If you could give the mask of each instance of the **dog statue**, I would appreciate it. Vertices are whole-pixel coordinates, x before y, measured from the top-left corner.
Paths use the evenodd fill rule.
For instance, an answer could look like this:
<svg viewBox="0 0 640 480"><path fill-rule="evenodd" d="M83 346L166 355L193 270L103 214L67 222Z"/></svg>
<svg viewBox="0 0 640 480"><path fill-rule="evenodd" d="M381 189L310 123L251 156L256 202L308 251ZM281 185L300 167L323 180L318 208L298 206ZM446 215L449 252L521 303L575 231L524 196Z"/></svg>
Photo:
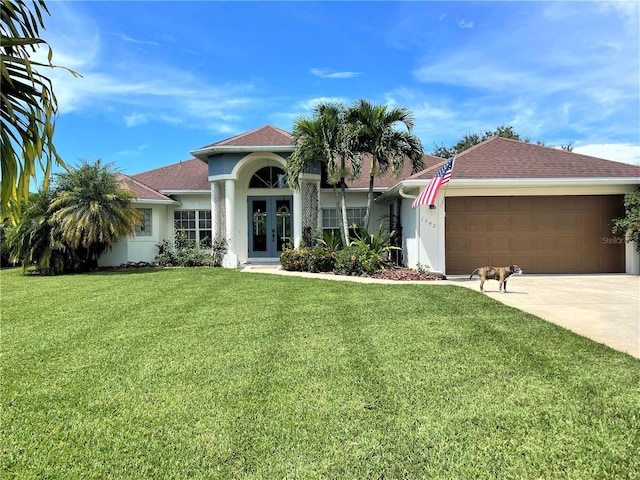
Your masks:
<svg viewBox="0 0 640 480"><path fill-rule="evenodd" d="M486 280L499 280L499 289L500 293L506 293L507 279L512 275L517 274L521 274L524 272L516 265L512 265L508 267L496 267L486 266L475 269L471 274L469 278L470 279L476 274L478 274L480 281L480 289L481 293L485 293L483 287Z"/></svg>

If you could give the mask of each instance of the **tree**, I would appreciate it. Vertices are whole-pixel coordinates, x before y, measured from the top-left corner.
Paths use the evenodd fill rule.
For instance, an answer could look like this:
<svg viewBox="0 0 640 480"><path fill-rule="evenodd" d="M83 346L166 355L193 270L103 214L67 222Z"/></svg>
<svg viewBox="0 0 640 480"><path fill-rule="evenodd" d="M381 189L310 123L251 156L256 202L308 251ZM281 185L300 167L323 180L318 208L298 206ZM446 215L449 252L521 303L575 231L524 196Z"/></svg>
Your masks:
<svg viewBox="0 0 640 480"><path fill-rule="evenodd" d="M57 103L50 80L38 71L37 67L56 68L52 63L52 49L48 50L48 63L33 61L29 57L48 43L39 38L39 28L45 28L42 13L50 14L43 0L36 0L28 4L21 0L2 0L0 20L0 63L2 90L0 94L1 114L1 156L0 219L4 219L13 211L12 222L16 222L15 213L19 211L18 203L28 201L30 181L36 178L37 166L44 172L43 186L46 191L53 163L64 166L64 162L57 153L53 141ZM66 69L75 76L79 76L76 72Z"/></svg>
<svg viewBox="0 0 640 480"><path fill-rule="evenodd" d="M496 136L520 141L529 142L528 138L522 139L518 133L514 131L513 126L503 126L505 125L497 127L494 131L487 130L483 133L467 133L455 144L449 147L442 145L434 145L434 150L432 151L432 155L444 158L452 158L456 153L460 153L484 141Z"/></svg>
<svg viewBox="0 0 640 480"><path fill-rule="evenodd" d="M633 240L636 244L636 250L640 253L640 189L637 189L636 191L626 194L624 199L625 215L626 216L613 219L612 224L612 231L616 236L624 238L629 242Z"/></svg>
<svg viewBox="0 0 640 480"><path fill-rule="evenodd" d="M124 236L132 236L135 232L135 228L142 220L141 213L133 207L131 202L134 196L130 190L124 189L112 164L103 164L99 158L92 164L83 159L80 165L65 172L56 174L55 185L55 194L50 206L50 212L63 240L73 252L78 263L74 268L80 271L96 268L99 256Z"/></svg>
<svg viewBox="0 0 640 480"><path fill-rule="evenodd" d="M20 217L20 222L16 225L7 229L6 247L9 252L9 260L13 263L21 263L24 271L34 263L38 271L46 275L61 273L66 269L70 259L67 247L62 240L60 233L56 226L51 220L49 210L53 195L50 190L41 190L37 193L32 194L28 204L24 205Z"/></svg>
<svg viewBox="0 0 640 480"><path fill-rule="evenodd" d="M496 136L530 143L530 139L526 137L522 138L511 126L506 126L502 125L493 130L487 130L483 133L467 133L455 144L448 147L443 144L438 145L434 144L432 155L443 158L451 158L456 154L464 151L478 144ZM570 142L569 144L559 145L562 150L570 152L573 150L573 146ZM542 146L546 145L544 141L539 140L535 143Z"/></svg>
<svg viewBox="0 0 640 480"><path fill-rule="evenodd" d="M353 106L348 109L345 118L355 137L357 151L371 156L371 165L369 175L368 202L363 226L368 229L370 218L373 208L373 192L375 176L386 173L390 170L395 175L399 174L403 167L405 159L409 159L412 165L412 172L416 173L423 168L423 147L421 142L412 132L414 124L413 116L407 108L389 108L385 105L374 105L367 101L362 99L355 102ZM397 129L399 125L404 126L404 130Z"/></svg>
<svg viewBox="0 0 640 480"><path fill-rule="evenodd" d="M346 210L345 187L345 182L347 178L353 179L359 175L361 165L359 155L353 152L351 146L352 137L344 120L345 106L336 102L319 103L314 109L312 118L302 116L293 124L293 138L296 148L287 161L287 174L290 186L296 190L299 186L298 181L300 174L316 161L323 162L326 168L328 183L333 186L337 210L340 216L340 233L343 245L347 246L349 238ZM336 188L340 185L340 195Z"/></svg>

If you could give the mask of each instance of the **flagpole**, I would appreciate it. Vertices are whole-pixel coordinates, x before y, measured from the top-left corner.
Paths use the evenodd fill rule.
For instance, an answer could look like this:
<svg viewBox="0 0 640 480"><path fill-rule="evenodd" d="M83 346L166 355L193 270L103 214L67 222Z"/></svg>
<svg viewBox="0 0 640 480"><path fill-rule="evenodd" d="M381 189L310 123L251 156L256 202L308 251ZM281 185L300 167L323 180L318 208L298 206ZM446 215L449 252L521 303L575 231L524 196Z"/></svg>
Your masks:
<svg viewBox="0 0 640 480"><path fill-rule="evenodd" d="M438 240L438 244L442 238L445 244L445 247L443 247L444 256L440 259L444 261L441 267L443 275L446 271L446 249L445 251L446 243L446 193L451 179L446 183L443 195L443 203L442 216L443 220L442 227L442 235ZM451 175L452 175L457 153L454 153L453 160L451 167ZM440 256L440 250L439 253Z"/></svg>
<svg viewBox="0 0 640 480"><path fill-rule="evenodd" d="M420 260L421 256L420 252L421 250L420 227L420 223L421 218L420 211L420 207L419 205L417 209L416 207L416 237L417 241L416 245L417 253L417 257L416 266L420 264Z"/></svg>
<svg viewBox="0 0 640 480"><path fill-rule="evenodd" d="M443 209L445 213L445 217L446 215L446 193L448 188L448 184L451 182L447 182L446 186L445 184L445 189L443 195ZM451 174L452 176L454 165L455 167L455 163L457 152L455 152L453 158L454 160L451 166Z"/></svg>

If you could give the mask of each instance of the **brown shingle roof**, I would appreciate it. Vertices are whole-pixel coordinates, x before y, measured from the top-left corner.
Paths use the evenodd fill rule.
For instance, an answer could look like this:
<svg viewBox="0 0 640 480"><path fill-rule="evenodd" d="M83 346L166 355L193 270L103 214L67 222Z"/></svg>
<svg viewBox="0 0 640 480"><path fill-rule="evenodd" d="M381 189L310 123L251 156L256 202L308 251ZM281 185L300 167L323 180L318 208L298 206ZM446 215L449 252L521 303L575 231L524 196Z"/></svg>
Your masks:
<svg viewBox="0 0 640 480"><path fill-rule="evenodd" d="M494 137L457 155L451 179L560 178L638 178L640 184L640 167L524 142L498 137ZM158 192L170 191L209 190L208 167L205 161L194 158L160 168L133 175L129 178L141 183L130 188L141 198L154 198L152 191L164 199L168 198ZM271 126L265 126L216 143L210 146L260 146L291 146L291 136L288 132ZM446 160L435 156L423 155L425 170L411 176L411 164L407 158L401 174L396 177L389 173L375 179L375 188L391 188L403 179L431 179ZM348 183L350 189L368 189L370 156L364 158L361 178Z"/></svg>
<svg viewBox="0 0 640 480"><path fill-rule="evenodd" d="M195 158L156 169L130 176L136 180L158 191L210 190L210 184L208 180L208 167L207 163Z"/></svg>
<svg viewBox="0 0 640 480"><path fill-rule="evenodd" d="M118 178L122 183L122 187L131 191L140 200L148 200L173 202L172 199L158 192L150 187L131 177L123 174L118 174Z"/></svg>
<svg viewBox="0 0 640 480"><path fill-rule="evenodd" d="M388 172L381 176L376 177L374 183L374 188L390 188L399 182L410 177L412 173L411 161L406 157L403 168L399 175L395 176ZM371 155L366 155L363 159L363 163L360 178L347 183L349 188L368 189L369 185L369 174L371 163ZM425 169L427 169L439 163L444 159L426 154L422 158Z"/></svg>
<svg viewBox="0 0 640 480"><path fill-rule="evenodd" d="M270 125L266 125L221 141L200 148L203 149L216 146L216 147L227 146L231 147L236 146L244 147L259 146L292 146L292 138L291 133Z"/></svg>
<svg viewBox="0 0 640 480"><path fill-rule="evenodd" d="M598 158L534 144L498 137L493 137L457 155L451 179L550 178L619 178L636 177L640 180L640 167L628 164ZM410 179L431 179L446 159L441 159L440 163L413 175Z"/></svg>

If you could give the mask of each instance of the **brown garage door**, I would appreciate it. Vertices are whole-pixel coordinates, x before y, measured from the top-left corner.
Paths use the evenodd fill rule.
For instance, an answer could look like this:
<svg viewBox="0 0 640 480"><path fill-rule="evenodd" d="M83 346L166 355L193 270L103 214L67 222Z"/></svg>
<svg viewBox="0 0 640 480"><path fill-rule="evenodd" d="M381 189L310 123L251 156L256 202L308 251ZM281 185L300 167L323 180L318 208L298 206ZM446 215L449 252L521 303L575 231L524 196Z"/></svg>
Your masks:
<svg viewBox="0 0 640 480"><path fill-rule="evenodd" d="M624 244L618 239L613 238L610 225L611 219L624 214L623 195L605 195L599 196L486 197L451 197L446 199L446 269L448 274L465 274L482 265L502 266L517 264L527 273L619 273L625 271L625 261Z"/></svg>

